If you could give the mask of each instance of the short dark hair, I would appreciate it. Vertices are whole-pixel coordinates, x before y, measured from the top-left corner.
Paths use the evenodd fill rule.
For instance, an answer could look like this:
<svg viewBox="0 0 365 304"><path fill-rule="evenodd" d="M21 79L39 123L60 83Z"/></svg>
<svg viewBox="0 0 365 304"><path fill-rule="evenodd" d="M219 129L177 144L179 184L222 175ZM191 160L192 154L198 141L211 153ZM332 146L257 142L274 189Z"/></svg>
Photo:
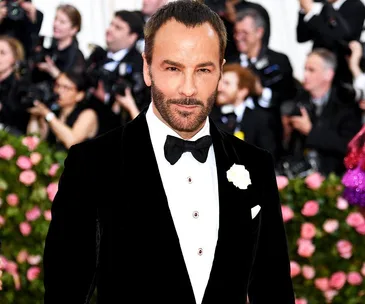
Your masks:
<svg viewBox="0 0 365 304"><path fill-rule="evenodd" d="M144 27L143 21L139 15L135 12L125 10L121 10L116 12L115 12L114 16L119 18L128 24L130 29L130 33L136 33L138 37L137 40L143 37L143 25Z"/></svg>
<svg viewBox="0 0 365 304"><path fill-rule="evenodd" d="M337 67L337 60L336 55L332 52L324 48L316 48L309 53L308 57L312 55L316 55L318 56L324 61L326 68L332 69L335 71Z"/></svg>
<svg viewBox="0 0 365 304"><path fill-rule="evenodd" d="M235 22L240 22L246 18L249 17L253 19L255 24L256 29L261 27L262 28L266 31L268 25L267 25L265 20L261 14L260 13L260 12L255 9L251 8L247 8L237 13Z"/></svg>
<svg viewBox="0 0 365 304"><path fill-rule="evenodd" d="M85 91L87 90L86 76L84 72L77 71L70 69L61 73L60 76L63 75L71 81L76 87L78 92Z"/></svg>
<svg viewBox="0 0 365 304"><path fill-rule="evenodd" d="M225 26L220 16L208 7L208 6L197 1L187 0L179 0L168 3L159 9L151 17L148 21L144 29L145 43L145 54L147 62L150 65L152 61L152 56L155 36L158 30L166 23L170 20L173 19L187 27L193 28L201 25L207 22L213 27L219 39L220 57L221 62L223 62L227 41L227 35Z"/></svg>

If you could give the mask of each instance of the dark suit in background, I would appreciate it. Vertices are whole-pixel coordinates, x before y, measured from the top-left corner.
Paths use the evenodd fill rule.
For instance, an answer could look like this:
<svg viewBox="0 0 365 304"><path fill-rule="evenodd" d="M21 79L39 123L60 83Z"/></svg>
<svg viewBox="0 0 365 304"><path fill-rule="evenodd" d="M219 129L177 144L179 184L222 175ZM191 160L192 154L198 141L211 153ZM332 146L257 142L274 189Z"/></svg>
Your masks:
<svg viewBox="0 0 365 304"><path fill-rule="evenodd" d="M335 80L337 83L341 82L352 83L352 77L347 64L346 60L349 50L347 44L353 40L360 40L361 35L365 18L365 7L361 0L346 0L337 12L330 3L325 3L321 12L319 15L314 15L308 22L304 21L304 14L300 12L299 15L297 27L297 41L302 42L313 41L313 49L323 47L335 53L338 58L338 67Z"/></svg>

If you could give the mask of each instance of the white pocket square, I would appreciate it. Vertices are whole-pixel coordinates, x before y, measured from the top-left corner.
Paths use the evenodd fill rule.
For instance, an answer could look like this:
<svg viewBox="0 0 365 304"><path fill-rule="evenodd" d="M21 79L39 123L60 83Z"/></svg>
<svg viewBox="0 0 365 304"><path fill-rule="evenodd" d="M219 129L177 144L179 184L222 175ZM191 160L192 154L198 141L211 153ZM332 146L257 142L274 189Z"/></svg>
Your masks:
<svg viewBox="0 0 365 304"><path fill-rule="evenodd" d="M260 205L257 205L252 208L251 209L251 214L253 220L257 215L261 209Z"/></svg>

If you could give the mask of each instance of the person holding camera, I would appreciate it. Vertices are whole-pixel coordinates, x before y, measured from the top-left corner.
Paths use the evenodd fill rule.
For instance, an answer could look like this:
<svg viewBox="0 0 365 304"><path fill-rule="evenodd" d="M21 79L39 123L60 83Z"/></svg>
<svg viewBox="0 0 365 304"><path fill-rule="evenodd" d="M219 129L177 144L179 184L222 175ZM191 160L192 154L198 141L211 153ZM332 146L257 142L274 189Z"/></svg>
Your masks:
<svg viewBox="0 0 365 304"><path fill-rule="evenodd" d="M60 74L55 81L54 90L58 97L56 101L60 110L56 113L51 111L52 106L42 103L42 101L36 100L33 107L28 110L31 114L31 118L28 125L28 134L36 133L60 150L67 150L73 145L94 137L98 134L98 120L96 112L88 106L85 101L85 93L86 87L84 75L73 71L67 71Z"/></svg>
<svg viewBox="0 0 365 304"><path fill-rule="evenodd" d="M313 41L313 49L320 48L325 48L333 52L337 56L338 66L335 76L335 83L352 83L352 77L345 58L350 54L349 42L355 40L359 41L362 31L365 18L365 6L361 0L327 0L323 1L307 0L299 0L301 9L299 13L297 28L297 41L301 43L309 41Z"/></svg>
<svg viewBox="0 0 365 304"><path fill-rule="evenodd" d="M25 134L29 118L29 115L24 107L22 107L21 100L21 95L19 90L20 78L17 72L17 67L20 61L24 60L24 50L20 42L14 38L6 36L0 36L0 125L6 130L16 135Z"/></svg>
<svg viewBox="0 0 365 304"><path fill-rule="evenodd" d="M347 150L347 145L350 140L361 128L361 118L353 102L344 99L345 95L333 83L337 62L335 55L326 49L314 49L308 56L305 65L303 89L294 100L292 106L292 110L288 112L291 130L291 135L287 153L292 161L289 165L293 168L302 168L301 170L314 170L326 175L333 172L339 175L343 174L345 170L343 163ZM296 175L303 172L292 172ZM298 165L303 163L302 167Z"/></svg>
<svg viewBox="0 0 365 304"><path fill-rule="evenodd" d="M22 43L25 53L25 57L28 58L31 54L36 40L40 31L43 20L43 13L38 10L30 0L21 0L17 1L3 0L0 3L0 35L7 35L16 38Z"/></svg>
<svg viewBox="0 0 365 304"><path fill-rule="evenodd" d="M127 95L131 92L132 98L140 111L150 102L150 95L144 82L143 77L143 62L141 54L136 47L136 43L143 35L143 22L139 15L135 12L122 10L116 12L106 32L106 41L107 49L96 48L87 61L87 73L90 80L92 96L90 98L90 102L95 108L99 114L103 132L130 121L134 114L130 115L130 110L123 108L123 103L117 102L123 97L130 99Z"/></svg>
<svg viewBox="0 0 365 304"><path fill-rule="evenodd" d="M63 72L71 69L77 72L82 72L85 67L85 62L84 57L78 46L76 35L81 29L82 20L80 12L73 6L68 4L61 4L57 9L53 25L53 36L51 48L47 49L41 48L38 52L34 54L33 63L35 64L35 68L33 72L33 82L40 82L44 81L51 83Z"/></svg>

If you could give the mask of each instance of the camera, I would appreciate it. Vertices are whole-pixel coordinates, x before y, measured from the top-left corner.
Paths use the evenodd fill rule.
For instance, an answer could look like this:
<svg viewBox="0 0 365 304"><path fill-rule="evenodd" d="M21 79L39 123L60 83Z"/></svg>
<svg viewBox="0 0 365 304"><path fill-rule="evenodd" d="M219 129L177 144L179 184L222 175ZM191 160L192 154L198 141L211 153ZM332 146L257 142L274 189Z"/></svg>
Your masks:
<svg viewBox="0 0 365 304"><path fill-rule="evenodd" d="M6 3L7 13L7 18L14 21L18 21L23 20L25 16L25 12L23 8L20 5L18 0L1 0L1 2L5 2Z"/></svg>
<svg viewBox="0 0 365 304"><path fill-rule="evenodd" d="M294 104L292 109L289 114L289 116L302 116L301 111L300 109L303 108L308 112L309 116L315 111L314 106L312 103L304 103L299 101L295 104Z"/></svg>
<svg viewBox="0 0 365 304"><path fill-rule="evenodd" d="M58 98L58 94L54 93L52 87L48 83L44 82L33 84L29 84L31 85L25 83L21 85L19 89L22 93L21 92L20 104L22 108L27 109L33 107L36 100L40 101L53 111L60 109L57 103Z"/></svg>

